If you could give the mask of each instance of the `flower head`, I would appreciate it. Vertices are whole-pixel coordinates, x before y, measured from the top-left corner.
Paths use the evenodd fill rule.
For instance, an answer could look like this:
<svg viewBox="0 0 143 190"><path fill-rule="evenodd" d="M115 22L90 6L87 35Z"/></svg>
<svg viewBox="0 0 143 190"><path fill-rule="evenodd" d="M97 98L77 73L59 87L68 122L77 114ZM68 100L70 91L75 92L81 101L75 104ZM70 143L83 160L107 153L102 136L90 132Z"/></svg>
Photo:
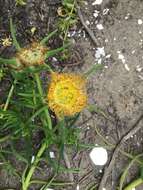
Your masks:
<svg viewBox="0 0 143 190"><path fill-rule="evenodd" d="M58 116L71 116L79 112L86 106L87 100L87 96L85 86L85 80L82 76L74 74L70 74L66 73L62 74L56 73L52 73L52 77L50 86L49 87L48 95L47 97L50 109Z"/></svg>
<svg viewBox="0 0 143 190"><path fill-rule="evenodd" d="M35 42L33 43L32 43L30 47L26 48L23 48L18 52L16 57L22 65L23 66L32 66L44 64L45 58L45 53L47 52L47 48L40 44L36 42Z"/></svg>
<svg viewBox="0 0 143 190"><path fill-rule="evenodd" d="M12 39L9 37L5 37L7 38L4 38L0 41L2 41L2 45L5 47L11 46L12 44Z"/></svg>

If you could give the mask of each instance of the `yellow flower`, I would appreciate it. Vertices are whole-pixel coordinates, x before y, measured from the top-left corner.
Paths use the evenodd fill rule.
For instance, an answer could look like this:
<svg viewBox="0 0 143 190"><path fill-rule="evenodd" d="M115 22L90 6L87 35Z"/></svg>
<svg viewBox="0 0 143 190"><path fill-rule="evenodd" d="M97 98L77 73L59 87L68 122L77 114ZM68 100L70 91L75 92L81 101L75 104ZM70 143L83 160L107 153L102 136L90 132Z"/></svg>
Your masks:
<svg viewBox="0 0 143 190"><path fill-rule="evenodd" d="M16 57L22 65L23 66L32 66L44 64L45 58L45 52L47 52L47 48L36 42L32 43L30 47L26 48L23 48L18 52Z"/></svg>
<svg viewBox="0 0 143 190"><path fill-rule="evenodd" d="M56 73L52 73L51 83L50 84L48 93L47 97L50 109L59 117L66 116L71 116L79 112L86 106L87 102L87 96L85 86L85 80L82 76L74 74L63 73L63 74Z"/></svg>

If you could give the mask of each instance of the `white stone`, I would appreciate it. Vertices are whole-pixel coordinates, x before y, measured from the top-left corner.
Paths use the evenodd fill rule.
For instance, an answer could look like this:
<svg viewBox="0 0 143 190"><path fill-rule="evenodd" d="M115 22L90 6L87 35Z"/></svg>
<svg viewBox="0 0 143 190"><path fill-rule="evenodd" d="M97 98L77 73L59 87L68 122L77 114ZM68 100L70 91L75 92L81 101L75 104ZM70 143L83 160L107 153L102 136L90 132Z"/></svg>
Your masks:
<svg viewBox="0 0 143 190"><path fill-rule="evenodd" d="M124 65L126 70L129 71L130 71L130 69L128 65L126 64Z"/></svg>
<svg viewBox="0 0 143 190"><path fill-rule="evenodd" d="M126 63L124 55L119 52L121 51L117 51L118 55L118 59L120 59L124 65L125 61Z"/></svg>
<svg viewBox="0 0 143 190"><path fill-rule="evenodd" d="M50 156L50 158L55 158L55 156L54 152L49 152Z"/></svg>
<svg viewBox="0 0 143 190"><path fill-rule="evenodd" d="M96 19L98 17L99 13L99 11L95 10L94 11L93 15Z"/></svg>
<svg viewBox="0 0 143 190"><path fill-rule="evenodd" d="M95 55L96 59L98 59L105 56L105 52L104 47L100 47L102 48L98 47L96 50Z"/></svg>
<svg viewBox="0 0 143 190"><path fill-rule="evenodd" d="M103 10L103 15L104 15L108 14L109 10L108 8L107 8Z"/></svg>
<svg viewBox="0 0 143 190"><path fill-rule="evenodd" d="M77 185L76 190L80 190L79 185Z"/></svg>
<svg viewBox="0 0 143 190"><path fill-rule="evenodd" d="M104 28L102 24L97 24L96 26L98 30L103 30Z"/></svg>
<svg viewBox="0 0 143 190"><path fill-rule="evenodd" d="M108 159L108 157L107 150L105 148L101 147L97 147L93 148L89 155L90 157L90 158L95 165L100 165L101 166L105 165Z"/></svg>
<svg viewBox="0 0 143 190"><path fill-rule="evenodd" d="M101 4L103 0L96 0L91 4L94 5L100 5Z"/></svg>
<svg viewBox="0 0 143 190"><path fill-rule="evenodd" d="M86 20L86 25L90 25L90 24L89 20Z"/></svg>
<svg viewBox="0 0 143 190"><path fill-rule="evenodd" d="M138 23L140 26L143 22L141 19L138 19Z"/></svg>

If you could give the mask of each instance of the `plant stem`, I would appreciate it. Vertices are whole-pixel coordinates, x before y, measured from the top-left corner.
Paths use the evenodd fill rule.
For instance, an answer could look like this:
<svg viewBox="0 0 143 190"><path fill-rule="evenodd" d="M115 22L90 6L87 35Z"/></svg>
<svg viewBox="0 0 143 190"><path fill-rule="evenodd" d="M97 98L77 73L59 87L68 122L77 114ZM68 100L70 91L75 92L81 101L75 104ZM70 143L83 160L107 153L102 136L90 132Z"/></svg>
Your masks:
<svg viewBox="0 0 143 190"><path fill-rule="evenodd" d="M15 65L16 67L17 63L16 58L7 59L5 58L1 58L0 56L0 64L2 64Z"/></svg>
<svg viewBox="0 0 143 190"><path fill-rule="evenodd" d="M60 186L69 185L73 185L73 182L62 182L52 181L51 185L54 186ZM46 184L47 182L48 181L40 180L31 180L30 184Z"/></svg>
<svg viewBox="0 0 143 190"><path fill-rule="evenodd" d="M143 184L143 179L141 178L139 178L137 179L132 182L126 187L125 186L124 190L131 190L136 187L142 184Z"/></svg>
<svg viewBox="0 0 143 190"><path fill-rule="evenodd" d="M49 71L50 72L52 73L53 71L51 67L47 64L44 64L44 65Z"/></svg>
<svg viewBox="0 0 143 190"><path fill-rule="evenodd" d="M69 44L64 44L63 46L53 50L49 50L46 54L45 59L46 59L53 56L58 53L63 51L64 50L68 47L69 47Z"/></svg>
<svg viewBox="0 0 143 190"><path fill-rule="evenodd" d="M57 29L55 30L41 40L40 44L45 45L48 40L57 33L58 30Z"/></svg>
<svg viewBox="0 0 143 190"><path fill-rule="evenodd" d="M40 148L34 161L29 170L27 175L22 183L23 183L22 186L22 190L28 190L28 188L31 183L30 181L35 170L39 162L42 155L47 147L48 146L46 142L44 141ZM44 105L45 103L45 102L43 94L43 90L41 84L40 78L38 73L35 73L35 77L37 85L38 90L41 98L41 101ZM44 111L46 119L47 119L47 122L44 120L42 120L45 125L45 121L47 123L48 123L49 130L53 129L52 128L52 124L50 116L48 109L46 109L46 106L44 110Z"/></svg>
<svg viewBox="0 0 143 190"><path fill-rule="evenodd" d="M13 43L15 47L18 51L21 49L19 44L16 38L16 31L12 21L12 18L10 18L10 30L13 41Z"/></svg>
<svg viewBox="0 0 143 190"><path fill-rule="evenodd" d="M37 85L38 90L41 98L42 104L45 105L45 102L43 94L43 90L41 84L40 78L38 73L35 73L35 77ZM48 123L48 126L51 131L52 128L52 124L50 116L48 109L49 108L45 108L44 111L46 119Z"/></svg>
<svg viewBox="0 0 143 190"><path fill-rule="evenodd" d="M86 78L90 77L88 76L90 75L97 72L98 71L102 69L103 69L104 66L100 64L97 64L93 65L85 74L84 72L84 77Z"/></svg>
<svg viewBox="0 0 143 190"><path fill-rule="evenodd" d="M14 89L15 83L16 85L17 80L15 79L9 91L7 99L3 109L3 111L6 111L9 105L11 97L12 97ZM3 118L3 114L1 114L0 117L1 120Z"/></svg>
<svg viewBox="0 0 143 190"><path fill-rule="evenodd" d="M44 143L42 144L40 149L39 150L35 159L27 175L23 184L23 189L21 190L28 190L28 186L29 188L31 178L39 162L42 155L47 147L47 143L46 142L42 142Z"/></svg>
<svg viewBox="0 0 143 190"><path fill-rule="evenodd" d="M10 139L12 137L9 135L5 136L0 138L0 143L6 142L5 141Z"/></svg>
<svg viewBox="0 0 143 190"><path fill-rule="evenodd" d="M66 29L63 41L63 45L64 44L67 38L67 36L70 26L70 24L68 24ZM73 5L68 17L68 20L70 20L74 10L75 4L75 0L73 4Z"/></svg>
<svg viewBox="0 0 143 190"><path fill-rule="evenodd" d="M8 107L9 103L13 93L15 84L16 84L17 80L15 78L14 83L13 85L12 83L12 85L9 92L5 105L3 110L6 111Z"/></svg>

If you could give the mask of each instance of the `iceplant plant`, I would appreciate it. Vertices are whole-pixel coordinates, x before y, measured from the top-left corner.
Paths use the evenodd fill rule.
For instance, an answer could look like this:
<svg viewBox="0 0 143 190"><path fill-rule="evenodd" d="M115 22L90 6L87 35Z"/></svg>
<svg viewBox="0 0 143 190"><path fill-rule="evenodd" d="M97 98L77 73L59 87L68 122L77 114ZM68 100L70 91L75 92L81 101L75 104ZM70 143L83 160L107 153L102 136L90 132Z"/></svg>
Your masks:
<svg viewBox="0 0 143 190"><path fill-rule="evenodd" d="M53 50L50 50L46 45L47 41L58 31L56 30L52 32L41 40L40 42L36 41L26 47L21 48L21 47L16 38L16 31L11 18L10 19L10 29L13 42L13 44L15 47L17 51L14 57L8 59L0 57L0 64L4 64L9 66L15 70L19 72L21 72L25 70L26 69L28 69L30 72L35 70L36 67L45 68L51 71L51 67L49 65L45 64L45 60L49 57L54 55L64 50L70 44L67 44L63 46ZM7 101L6 102L3 110L6 111L8 107L10 99L11 95L12 96L14 88L14 83L15 85L17 81L16 78L9 92ZM36 72L35 75L36 81L39 88L40 95L41 93L40 85L40 80L38 75ZM4 116L0 115L0 119L1 118Z"/></svg>
<svg viewBox="0 0 143 190"><path fill-rule="evenodd" d="M86 83L86 77L90 74L95 70L96 71L99 67L95 66L92 68L83 75L81 75L70 73L58 73L51 71L51 81L49 86L46 100L44 99L43 92L40 79L37 73L35 73L35 77L37 84L38 90L43 104L48 103L49 107L56 115L59 120L62 120L66 116L73 116L77 113L81 112L87 104ZM13 42L17 50L16 56L12 59L8 59L0 58L0 63L8 64L12 66L15 70L23 70L24 68L42 65L45 64L45 59L65 49L65 46L58 48L54 50L49 50L45 45L49 38L54 35L56 31L53 32L38 43L39 42L35 42L31 45L25 48L21 48L15 36L15 29L12 23L12 20L10 20L10 25L11 33L13 40ZM48 146L48 141L44 140L31 166L27 166L22 176L22 190L28 190L31 183L31 179L39 163L41 158ZM47 108L45 111L46 120L49 128L49 130L52 130L52 123L50 115Z"/></svg>
<svg viewBox="0 0 143 190"><path fill-rule="evenodd" d="M87 105L87 97L86 86L87 76L93 72L94 71L100 68L100 67L95 66L92 68L86 73L82 75L78 74L70 73L63 73L51 72L51 80L48 89L46 101L48 105L48 106L56 115L58 120L64 125L64 118L68 116L73 116L78 113L82 111ZM44 153L46 149L49 145L44 141L41 146L33 163L29 170L27 171L27 175L24 174L22 178L23 180L22 179L23 190L27 190L31 182L30 181L35 170L39 162L41 157ZM52 128L52 124L50 116L48 122Z"/></svg>
<svg viewBox="0 0 143 190"><path fill-rule="evenodd" d="M68 45L63 46L59 48L52 50L48 50L50 49L46 46L46 42L58 31L56 30L54 31L44 38L39 42L38 41L34 42L26 47L22 48L20 46L16 38L16 31L11 18L10 21L10 27L11 35L13 40L13 44L15 47L17 51L17 52L13 58L7 59L0 57L0 64L5 64L9 65L13 68L18 70L22 70L25 68L30 67L43 65L46 66L45 61L48 57L52 56L57 53L64 50Z"/></svg>

